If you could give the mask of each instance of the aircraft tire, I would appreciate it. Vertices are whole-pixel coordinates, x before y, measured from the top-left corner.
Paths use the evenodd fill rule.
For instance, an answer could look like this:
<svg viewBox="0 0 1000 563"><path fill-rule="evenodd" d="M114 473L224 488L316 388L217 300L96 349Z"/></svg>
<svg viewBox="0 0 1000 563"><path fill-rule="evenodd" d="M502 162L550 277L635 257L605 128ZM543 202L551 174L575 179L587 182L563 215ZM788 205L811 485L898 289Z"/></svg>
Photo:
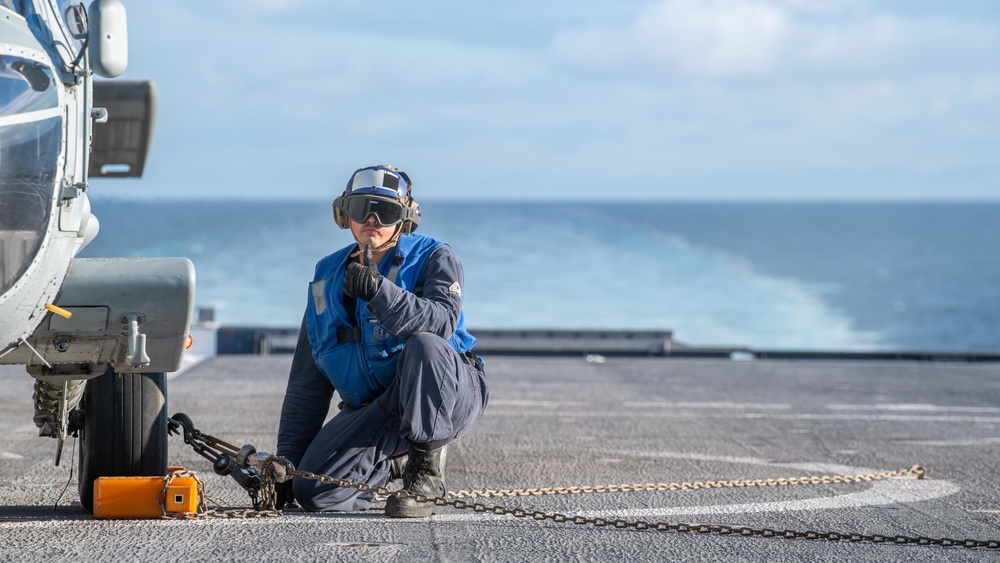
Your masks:
<svg viewBox="0 0 1000 563"><path fill-rule="evenodd" d="M110 367L105 373L88 381L81 406L84 412L84 426L80 433L79 490L81 503L88 512L93 512L95 478L106 476L165 476L167 467L166 388L166 373L118 374Z"/></svg>

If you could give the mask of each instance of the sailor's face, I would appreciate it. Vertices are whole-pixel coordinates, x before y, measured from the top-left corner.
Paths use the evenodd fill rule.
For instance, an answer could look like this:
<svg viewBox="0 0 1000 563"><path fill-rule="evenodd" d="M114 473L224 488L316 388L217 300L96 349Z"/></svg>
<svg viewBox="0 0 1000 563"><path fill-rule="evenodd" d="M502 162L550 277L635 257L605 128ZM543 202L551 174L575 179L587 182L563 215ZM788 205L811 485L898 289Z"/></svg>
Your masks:
<svg viewBox="0 0 1000 563"><path fill-rule="evenodd" d="M361 246L369 245L374 248L377 248L390 240L396 230L396 225L384 226L380 226L373 213L363 223L359 223L351 219L351 230L355 238Z"/></svg>

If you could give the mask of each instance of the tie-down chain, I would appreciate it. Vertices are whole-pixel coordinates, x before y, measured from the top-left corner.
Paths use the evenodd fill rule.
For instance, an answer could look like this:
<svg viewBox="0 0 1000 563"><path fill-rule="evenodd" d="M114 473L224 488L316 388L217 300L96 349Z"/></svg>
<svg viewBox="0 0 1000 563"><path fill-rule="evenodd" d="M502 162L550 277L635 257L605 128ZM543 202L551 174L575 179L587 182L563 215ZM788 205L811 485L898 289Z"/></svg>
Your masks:
<svg viewBox="0 0 1000 563"><path fill-rule="evenodd" d="M296 469L292 464L282 457L260 452L250 445L239 448L197 430L187 415L179 413L168 419L169 428L174 433L183 428L184 441L193 447L195 452L212 461L215 472L221 475L231 475L250 495L255 509L208 510L203 499L196 514L162 515L174 518L233 518L279 516L284 513L275 509L277 483L296 477L356 490L381 498L393 496L480 513L590 526L655 531L795 539L858 542L885 544L1000 549L1000 540L960 539L897 535L874 535L825 531L804 531L709 524L695 524L656 522L637 520L594 518L472 502L461 499L626 492L652 492L731 488L772 487L869 482L911 476L924 479L926 470L918 464L906 469L860 475L809 476L772 479L709 481L671 483L513 489L460 490L450 493L451 498L436 498L378 487ZM176 472L165 479L164 492L171 479L179 476L196 476L191 472ZM202 481L198 479L199 491L204 499Z"/></svg>

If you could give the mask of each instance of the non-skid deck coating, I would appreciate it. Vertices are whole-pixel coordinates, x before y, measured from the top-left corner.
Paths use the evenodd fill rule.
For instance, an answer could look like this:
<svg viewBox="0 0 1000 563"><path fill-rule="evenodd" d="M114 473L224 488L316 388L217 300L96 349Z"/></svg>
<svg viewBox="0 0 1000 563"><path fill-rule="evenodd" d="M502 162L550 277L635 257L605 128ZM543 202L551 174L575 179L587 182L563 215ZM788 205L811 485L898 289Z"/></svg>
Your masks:
<svg viewBox="0 0 1000 563"><path fill-rule="evenodd" d="M638 359L486 357L493 394L488 412L473 434L450 448L447 478L450 489L517 488L771 478L894 470L920 464L927 468L928 480L896 479L871 483L769 488L486 499L489 504L612 519L723 524L766 528L1000 540L1000 487L996 486L1000 448L1000 365L948 363ZM71 451L66 450L62 467L52 468L55 440L37 438L32 418L31 379L21 368L1 368L0 377L0 560L149 561L208 560L510 561L813 560L981 560L1000 557L996 550L859 544L839 542L753 538L598 528L452 510L424 520L388 520L378 511L317 514L291 512L280 518L201 521L94 521L76 503L75 478L55 511L52 506L70 477ZM201 430L235 444L252 443L260 450L272 451L290 356L221 356L170 379L168 412L186 412ZM173 436L169 461L198 471L207 480L208 494L227 507L247 507L250 500L231 480L213 475L208 463Z"/></svg>

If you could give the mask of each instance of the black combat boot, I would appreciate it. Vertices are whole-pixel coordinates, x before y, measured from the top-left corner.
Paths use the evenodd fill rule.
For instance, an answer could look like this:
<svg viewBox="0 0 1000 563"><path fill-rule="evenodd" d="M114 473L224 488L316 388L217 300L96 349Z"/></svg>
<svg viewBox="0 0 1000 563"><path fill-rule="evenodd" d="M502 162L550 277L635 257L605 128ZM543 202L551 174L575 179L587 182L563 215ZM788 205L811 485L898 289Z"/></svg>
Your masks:
<svg viewBox="0 0 1000 563"><path fill-rule="evenodd" d="M428 444L411 444L409 450L403 475L403 491L411 495L423 495L429 498L446 497L447 493L444 478L446 455L446 446L434 447ZM387 499L385 511L387 517L404 518L426 517L440 512L441 508L430 502L418 502L412 498L402 498L392 496Z"/></svg>

